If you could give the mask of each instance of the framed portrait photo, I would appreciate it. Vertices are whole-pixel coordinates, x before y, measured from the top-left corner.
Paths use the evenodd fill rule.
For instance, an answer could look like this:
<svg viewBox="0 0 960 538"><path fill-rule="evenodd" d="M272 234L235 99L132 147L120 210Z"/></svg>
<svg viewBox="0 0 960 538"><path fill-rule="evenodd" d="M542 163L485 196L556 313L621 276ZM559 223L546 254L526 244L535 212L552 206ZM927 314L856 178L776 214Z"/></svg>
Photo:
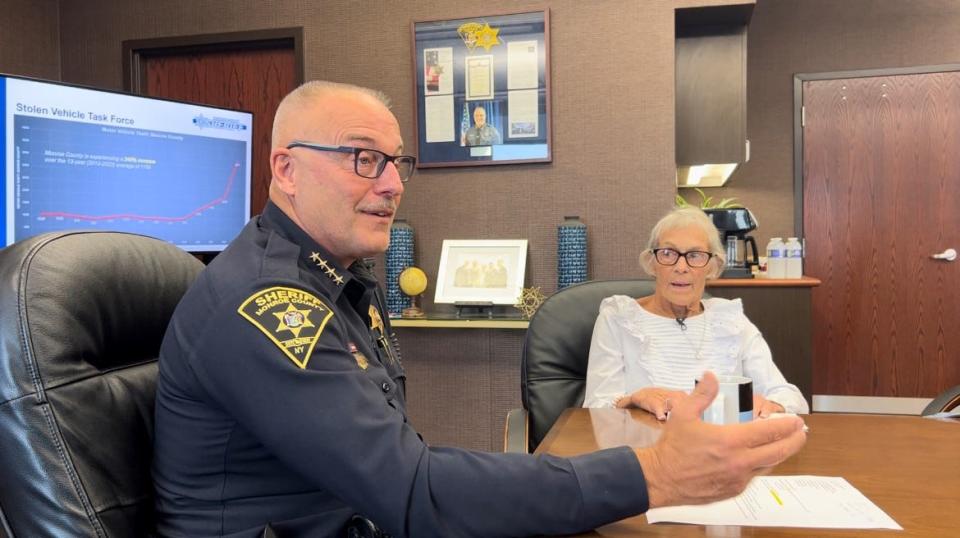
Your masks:
<svg viewBox="0 0 960 538"><path fill-rule="evenodd" d="M418 168L547 162L551 161L549 64L549 19L547 10L442 20L412 22L413 56Z"/></svg>
<svg viewBox="0 0 960 538"><path fill-rule="evenodd" d="M434 302L439 304L443 303L472 302L488 302L498 305L515 305L523 290L527 245L527 240L443 240Z"/></svg>

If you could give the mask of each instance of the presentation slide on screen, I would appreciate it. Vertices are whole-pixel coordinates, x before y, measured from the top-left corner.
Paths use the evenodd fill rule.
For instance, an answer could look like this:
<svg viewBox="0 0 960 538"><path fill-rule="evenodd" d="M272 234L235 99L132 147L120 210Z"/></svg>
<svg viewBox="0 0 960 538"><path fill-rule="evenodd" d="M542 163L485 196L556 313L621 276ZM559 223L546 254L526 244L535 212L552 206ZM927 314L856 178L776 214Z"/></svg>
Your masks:
<svg viewBox="0 0 960 538"><path fill-rule="evenodd" d="M191 251L217 251L233 239L248 219L250 203L250 154L252 114L20 79L0 78L4 85L2 92L5 184L4 198L5 245L47 231L70 229L100 229L131 232L154 236Z"/></svg>

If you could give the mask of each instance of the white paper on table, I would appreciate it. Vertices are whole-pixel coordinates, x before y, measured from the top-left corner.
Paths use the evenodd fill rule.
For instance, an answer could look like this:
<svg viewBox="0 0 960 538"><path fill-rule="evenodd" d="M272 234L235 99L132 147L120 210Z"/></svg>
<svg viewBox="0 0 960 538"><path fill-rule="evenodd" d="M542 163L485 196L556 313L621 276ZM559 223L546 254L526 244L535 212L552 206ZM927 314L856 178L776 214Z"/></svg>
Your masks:
<svg viewBox="0 0 960 538"><path fill-rule="evenodd" d="M657 508L649 510L646 515L649 523L670 522L706 525L724 525L858 529L903 529L895 521L844 479L840 477L803 476L767 476L754 478L743 493L733 498L705 505Z"/></svg>

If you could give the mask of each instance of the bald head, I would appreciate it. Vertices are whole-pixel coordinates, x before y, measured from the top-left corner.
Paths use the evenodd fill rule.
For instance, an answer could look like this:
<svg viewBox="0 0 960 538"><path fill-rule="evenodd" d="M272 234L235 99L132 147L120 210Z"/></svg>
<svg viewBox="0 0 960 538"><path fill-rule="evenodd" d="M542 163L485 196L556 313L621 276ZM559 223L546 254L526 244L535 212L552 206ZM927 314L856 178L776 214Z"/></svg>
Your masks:
<svg viewBox="0 0 960 538"><path fill-rule="evenodd" d="M387 163L375 181L357 173L358 148L374 150L389 156L402 155L403 141L397 119L388 108L386 98L382 93L356 86L326 82L311 82L301 86L284 98L277 110L272 134L270 200L294 222L345 267L358 258L371 256L384 251L389 243L389 228L404 189L397 165ZM302 143L289 147L294 140Z"/></svg>
<svg viewBox="0 0 960 538"><path fill-rule="evenodd" d="M287 95L280 103L276 111L273 125L271 147L275 148L285 146L293 139L300 138L303 127L297 120L305 110L322 102L328 98L351 95L376 101L389 109L390 105L389 99L383 92L350 84L316 80L304 83Z"/></svg>
<svg viewBox="0 0 960 538"><path fill-rule="evenodd" d="M278 155L284 155L286 146L295 140L305 140L329 144L337 142L344 123L351 124L355 121L349 117L357 110L376 110L388 116L395 126L396 121L389 109L389 98L380 91L349 84L325 81L308 81L285 96L278 106L273 123L271 146L271 168L273 172L269 192L269 197L283 209L287 209L288 202L276 186L277 171L274 167ZM369 140L363 140L361 145L369 146ZM285 157L281 157L281 162L285 162Z"/></svg>

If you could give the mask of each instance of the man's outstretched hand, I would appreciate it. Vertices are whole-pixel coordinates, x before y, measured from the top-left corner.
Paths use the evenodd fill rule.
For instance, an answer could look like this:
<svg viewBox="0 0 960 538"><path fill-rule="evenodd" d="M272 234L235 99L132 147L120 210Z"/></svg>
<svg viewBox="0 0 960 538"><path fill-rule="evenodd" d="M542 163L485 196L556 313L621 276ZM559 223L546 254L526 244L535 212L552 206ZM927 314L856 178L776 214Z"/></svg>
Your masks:
<svg viewBox="0 0 960 538"><path fill-rule="evenodd" d="M722 426L704 423L700 418L718 392L718 381L713 373L707 372L695 388L692 394L673 403L673 408L659 441L651 447L636 450L647 484L650 507L689 504L701 504L732 497L742 492L753 477L769 472L772 468L800 450L806 441L802 420L796 416Z"/></svg>

